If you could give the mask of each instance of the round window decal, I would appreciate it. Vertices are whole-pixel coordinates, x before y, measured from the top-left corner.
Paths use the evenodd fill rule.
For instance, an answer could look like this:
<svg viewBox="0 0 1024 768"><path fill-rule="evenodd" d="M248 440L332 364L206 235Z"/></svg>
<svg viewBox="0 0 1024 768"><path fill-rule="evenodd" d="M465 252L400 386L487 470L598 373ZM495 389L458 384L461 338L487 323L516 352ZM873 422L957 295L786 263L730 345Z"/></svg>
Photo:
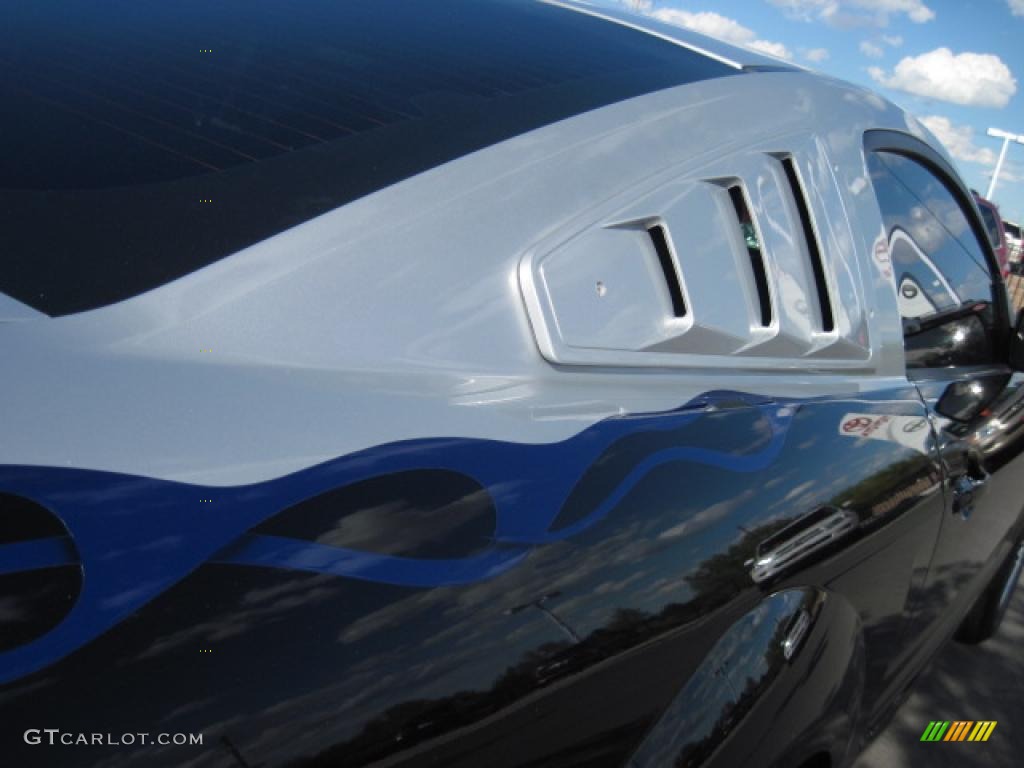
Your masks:
<svg viewBox="0 0 1024 768"><path fill-rule="evenodd" d="M77 552L65 526L53 513L31 500L8 493L0 493L0 653L30 643L51 630L69 613L80 593L82 585L82 571Z"/></svg>

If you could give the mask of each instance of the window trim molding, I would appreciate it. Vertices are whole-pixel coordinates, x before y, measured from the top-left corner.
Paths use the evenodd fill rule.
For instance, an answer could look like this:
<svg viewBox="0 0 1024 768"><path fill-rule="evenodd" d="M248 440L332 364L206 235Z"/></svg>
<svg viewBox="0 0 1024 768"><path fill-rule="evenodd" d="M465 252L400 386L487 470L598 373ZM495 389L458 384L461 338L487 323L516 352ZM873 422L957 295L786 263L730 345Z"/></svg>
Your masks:
<svg viewBox="0 0 1024 768"><path fill-rule="evenodd" d="M973 195L952 165L927 143L912 135L893 130L874 129L864 132L864 153L888 152L901 155L922 165L935 176L952 195L965 214L988 264L995 312L994 345L997 357L1002 360L1008 353L1008 344L1011 330L1010 313L1005 286L997 259ZM865 168L868 159L865 155Z"/></svg>

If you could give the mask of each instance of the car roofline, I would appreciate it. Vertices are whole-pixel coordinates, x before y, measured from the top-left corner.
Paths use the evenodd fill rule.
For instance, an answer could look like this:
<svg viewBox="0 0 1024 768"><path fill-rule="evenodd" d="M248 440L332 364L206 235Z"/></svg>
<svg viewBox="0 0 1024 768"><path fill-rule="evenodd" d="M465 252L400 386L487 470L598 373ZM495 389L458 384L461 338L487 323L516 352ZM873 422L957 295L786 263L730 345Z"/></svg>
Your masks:
<svg viewBox="0 0 1024 768"><path fill-rule="evenodd" d="M804 72L804 68L783 59L745 49L679 26L660 21L655 18L623 10L594 5L584 0L538 0L540 2L595 17L639 31L680 46L738 70L757 68L785 68Z"/></svg>

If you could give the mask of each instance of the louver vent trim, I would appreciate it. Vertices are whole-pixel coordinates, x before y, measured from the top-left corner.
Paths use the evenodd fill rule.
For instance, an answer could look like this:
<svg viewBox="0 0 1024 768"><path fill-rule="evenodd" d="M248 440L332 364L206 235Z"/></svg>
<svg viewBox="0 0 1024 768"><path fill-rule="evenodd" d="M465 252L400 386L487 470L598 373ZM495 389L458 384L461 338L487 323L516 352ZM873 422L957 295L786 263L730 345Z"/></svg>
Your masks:
<svg viewBox="0 0 1024 768"><path fill-rule="evenodd" d="M834 330L834 317L828 291L820 249L805 195L794 160L791 156L782 156L781 161L800 220L814 277L820 312L822 330L828 334Z"/></svg>
<svg viewBox="0 0 1024 768"><path fill-rule="evenodd" d="M647 229L662 269L671 300L674 317L685 317L687 312L680 282L673 257L669 247L666 229L661 225L653 225Z"/></svg>
<svg viewBox="0 0 1024 768"><path fill-rule="evenodd" d="M760 324L764 327L772 326L773 312L764 260L757 231L747 203L745 193L741 185L735 184L727 188L736 216L738 226L750 259L753 278L757 291L760 313Z"/></svg>

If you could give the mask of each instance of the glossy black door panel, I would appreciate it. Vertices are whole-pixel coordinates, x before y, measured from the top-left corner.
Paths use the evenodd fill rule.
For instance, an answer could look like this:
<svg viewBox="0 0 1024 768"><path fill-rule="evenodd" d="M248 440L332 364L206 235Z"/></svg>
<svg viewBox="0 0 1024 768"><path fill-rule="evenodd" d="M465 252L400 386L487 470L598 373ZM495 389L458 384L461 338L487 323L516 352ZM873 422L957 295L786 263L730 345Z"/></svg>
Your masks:
<svg viewBox="0 0 1024 768"><path fill-rule="evenodd" d="M886 234L902 320L907 369L925 401L942 465L945 505L937 544L920 597L909 606L917 632L894 659L875 714L880 719L928 658L948 638L988 584L1018 535L1023 501L1019 496L1021 387L1007 368L1009 327L1006 297L997 263L972 197L949 164L924 143L898 133L870 132L866 135L867 164Z"/></svg>
<svg viewBox="0 0 1024 768"><path fill-rule="evenodd" d="M859 700L872 700L894 656L907 644L907 610L918 602L944 506L937 461L922 403L913 386L847 399L780 401L740 394L712 394L682 411L608 419L574 445L528 446L449 440L383 446L353 460L364 480L292 499L172 586L69 654L9 682L0 699L4 719L18 732L50 722L69 732L146 731L203 732L204 746L137 749L98 746L61 753L63 765L172 766L196 757L202 766L257 764L272 766L448 765L453 766L622 765L670 719L694 717L683 702L720 655L732 665L765 660L732 681L735 697L721 706L700 746L668 745L702 759L741 756L725 743L732 732L757 733L742 761L785 752L776 735L814 729L848 741ZM7 468L0 478L5 491L38 493L46 470ZM591 450L603 440L588 468L563 483L568 460L552 461L553 451ZM268 484L236 491L248 508L265 508L288 495ZM514 478L495 485L468 472L467 466L495 465L513 462ZM38 500L60 517L61 506L77 502L70 478L59 496ZM19 746L18 765L46 765L50 755L39 747ZM115 480L124 494L140 493L131 509L145 505L144 482ZM769 623L746 639L751 620L759 615ZM320 473L335 483L345 474L339 466ZM438 542L437 530L451 530L448 543Z"/></svg>
<svg viewBox="0 0 1024 768"><path fill-rule="evenodd" d="M957 623L1021 533L1024 499L1020 494L1019 479L1024 472L1024 374L1011 374L1003 369L929 371L928 379L917 384L932 409L944 462L949 503L931 569L921 619L940 622L945 631ZM956 412L950 411L950 403L960 406Z"/></svg>
<svg viewBox="0 0 1024 768"><path fill-rule="evenodd" d="M767 597L724 633L652 731L647 736L632 761L635 768L656 768L660 766L733 765L797 765L810 756L848 743L855 728L863 691L864 653L859 615L841 595L812 589L787 589ZM813 721L813 732L792 736Z"/></svg>

